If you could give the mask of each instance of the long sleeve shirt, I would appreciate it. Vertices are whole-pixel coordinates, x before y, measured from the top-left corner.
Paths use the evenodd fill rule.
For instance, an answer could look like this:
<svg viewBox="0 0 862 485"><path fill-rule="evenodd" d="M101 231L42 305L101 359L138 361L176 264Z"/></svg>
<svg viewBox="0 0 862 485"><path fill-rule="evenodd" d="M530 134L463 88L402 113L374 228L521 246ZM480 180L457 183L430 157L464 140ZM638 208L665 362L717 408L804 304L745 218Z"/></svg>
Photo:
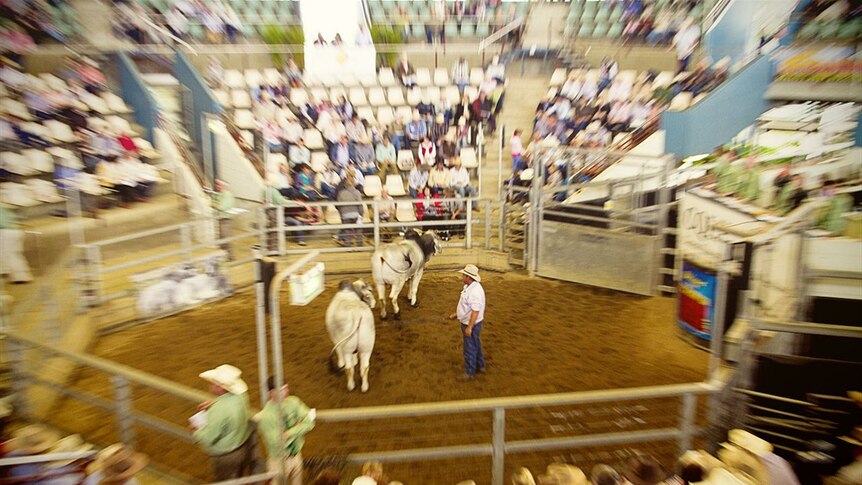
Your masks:
<svg viewBox="0 0 862 485"><path fill-rule="evenodd" d="M430 172L429 178L428 182L431 187L440 188L444 188L449 186L450 180L450 171L447 169L438 170L436 169Z"/></svg>
<svg viewBox="0 0 862 485"><path fill-rule="evenodd" d="M217 213L218 217L223 218L228 218L232 215L228 212L235 208L235 197L229 190L223 190L213 194L213 206Z"/></svg>
<svg viewBox="0 0 862 485"><path fill-rule="evenodd" d="M427 135L427 128L426 124L422 121L412 121L405 127L405 132L408 138L412 140L419 140Z"/></svg>
<svg viewBox="0 0 862 485"><path fill-rule="evenodd" d="M428 172L424 171L415 168L411 170L409 176L408 185L410 189L421 190L428 184L429 176Z"/></svg>
<svg viewBox="0 0 862 485"><path fill-rule="evenodd" d="M195 431L193 435L196 441L203 447L207 454L214 456L222 455L238 449L248 438L251 433L249 422L251 415L247 393L239 395L227 393L215 399L206 412L206 424Z"/></svg>
<svg viewBox="0 0 862 485"><path fill-rule="evenodd" d="M463 167L453 167L449 172L449 185L452 187L465 187L470 185L470 176L468 170L462 166Z"/></svg>
<svg viewBox="0 0 862 485"><path fill-rule="evenodd" d="M296 396L288 396L281 402L281 415L283 422L281 428L287 436L284 445L285 455L294 456L300 453L304 444L304 436L315 427L315 422L309 414L310 409ZM263 440L270 459L278 458L282 443L279 434L278 417L278 407L276 402L269 400L257 417L258 430Z"/></svg>
<svg viewBox="0 0 862 485"><path fill-rule="evenodd" d="M390 143L388 145L381 143L376 146L376 158L377 162L381 163L389 161L396 161L396 151L394 145Z"/></svg>

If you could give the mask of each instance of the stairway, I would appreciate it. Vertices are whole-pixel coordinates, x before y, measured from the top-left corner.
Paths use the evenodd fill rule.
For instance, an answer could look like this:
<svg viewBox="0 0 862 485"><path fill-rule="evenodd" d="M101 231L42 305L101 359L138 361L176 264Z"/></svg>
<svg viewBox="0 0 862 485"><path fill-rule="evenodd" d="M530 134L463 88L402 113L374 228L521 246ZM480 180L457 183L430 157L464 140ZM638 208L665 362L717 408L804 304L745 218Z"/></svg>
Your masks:
<svg viewBox="0 0 862 485"><path fill-rule="evenodd" d="M558 3L542 2L532 7L527 22L522 39L522 48L529 50L535 48L539 50L560 50L565 44L563 33L568 12L570 7L569 3L560 2Z"/></svg>
<svg viewBox="0 0 862 485"><path fill-rule="evenodd" d="M81 30L85 42L97 46L104 51L114 50L131 43L114 36L111 23L113 15L111 2L100 0L72 0L71 4L77 14L77 18L81 25Z"/></svg>

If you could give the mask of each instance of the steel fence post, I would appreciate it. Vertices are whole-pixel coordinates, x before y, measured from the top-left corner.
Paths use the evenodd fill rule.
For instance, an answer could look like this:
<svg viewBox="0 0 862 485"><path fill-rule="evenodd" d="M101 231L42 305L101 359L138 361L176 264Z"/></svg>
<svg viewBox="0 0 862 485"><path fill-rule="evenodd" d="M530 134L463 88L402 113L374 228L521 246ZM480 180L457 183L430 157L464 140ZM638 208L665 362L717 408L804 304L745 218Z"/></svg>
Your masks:
<svg viewBox="0 0 862 485"><path fill-rule="evenodd" d="M379 202L376 198L372 201L373 219L373 232L374 248L378 247L380 244L380 227L379 206Z"/></svg>
<svg viewBox="0 0 862 485"><path fill-rule="evenodd" d="M276 223L278 242L278 253L280 256L284 256L286 251L286 243L285 224L284 211L279 208L276 211Z"/></svg>
<svg viewBox="0 0 862 485"><path fill-rule="evenodd" d="M101 268L102 264L101 251L99 246L92 245L88 247L86 259L85 263L88 268L95 268L92 272L88 269L87 271L88 275L87 281L91 278L95 277L95 285L96 285L93 305L100 305L104 294L103 281Z"/></svg>
<svg viewBox="0 0 862 485"><path fill-rule="evenodd" d="M134 429L134 424L135 420L132 414L131 387L126 377L118 375L112 375L111 380L114 389L115 401L115 410L120 437L123 443L134 447L135 434Z"/></svg>
<svg viewBox="0 0 862 485"><path fill-rule="evenodd" d="M687 393L682 396L682 405L679 426L680 435L679 438L679 447L678 454L681 455L687 450L691 449L692 441L695 431L695 425L694 421L696 408L697 396L692 393Z"/></svg>
<svg viewBox="0 0 862 485"><path fill-rule="evenodd" d="M505 408L495 408L493 412L492 460L492 485L503 485L504 481L505 449Z"/></svg>
<svg viewBox="0 0 862 485"><path fill-rule="evenodd" d="M485 250L491 250L491 233L492 227L491 222L492 200L487 198L485 206Z"/></svg>
<svg viewBox="0 0 862 485"><path fill-rule="evenodd" d="M23 344L7 335L4 338L8 355L9 363L13 376L11 386L13 390L14 408L17 414L22 417L27 417L29 414L29 408L27 400L27 386L29 379L27 372L27 364Z"/></svg>
<svg viewBox="0 0 862 485"><path fill-rule="evenodd" d="M466 222L465 239L466 249L472 249L472 221L473 199L468 199L466 205Z"/></svg>

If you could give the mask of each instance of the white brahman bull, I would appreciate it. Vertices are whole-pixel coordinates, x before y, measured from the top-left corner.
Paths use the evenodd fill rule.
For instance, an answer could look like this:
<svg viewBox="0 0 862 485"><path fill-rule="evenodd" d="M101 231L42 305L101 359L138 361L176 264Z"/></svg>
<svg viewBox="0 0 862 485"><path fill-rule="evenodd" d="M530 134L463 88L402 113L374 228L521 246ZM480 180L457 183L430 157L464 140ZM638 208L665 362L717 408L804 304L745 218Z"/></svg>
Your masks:
<svg viewBox="0 0 862 485"><path fill-rule="evenodd" d="M371 263L373 278L381 304L381 318L386 319L387 300L385 295L386 285L392 285L389 297L392 303L394 315L396 320L400 319L400 310L397 300L401 290L407 280L411 280L408 296L412 307L417 306L417 292L424 270L425 265L430 257L441 252L441 245L435 232L431 230L426 231L420 236L416 230L410 230L404 235L404 240L384 245L377 249L373 254Z"/></svg>
<svg viewBox="0 0 862 485"><path fill-rule="evenodd" d="M340 283L339 290L333 298L326 311L326 328L334 345L333 352L337 355L338 367L345 370L347 375L347 387L350 392L355 388L354 373L358 353L361 381L361 392L368 391L368 377L369 363L375 340L375 326L373 314L371 310L376 304L371 287L361 279L352 282L345 280Z"/></svg>

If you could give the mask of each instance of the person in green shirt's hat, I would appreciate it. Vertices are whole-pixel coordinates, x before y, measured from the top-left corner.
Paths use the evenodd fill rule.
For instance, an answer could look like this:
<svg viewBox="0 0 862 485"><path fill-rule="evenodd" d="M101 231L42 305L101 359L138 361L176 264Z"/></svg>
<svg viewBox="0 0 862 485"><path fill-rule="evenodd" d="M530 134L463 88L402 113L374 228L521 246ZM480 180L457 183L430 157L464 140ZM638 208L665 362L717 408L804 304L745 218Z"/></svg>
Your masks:
<svg viewBox="0 0 862 485"><path fill-rule="evenodd" d="M303 464L301 452L304 442L304 436L315 427L314 410L309 409L298 397L290 395L288 384L284 385L281 390L281 415L282 425L279 426L279 416L275 380L271 375L267 381L269 393L269 399L262 410L254 417L267 450L268 460L267 472L277 472L281 470L281 461L283 457L286 483L293 485L301 485L303 473ZM282 435L278 435L281 429Z"/></svg>
<svg viewBox="0 0 862 485"><path fill-rule="evenodd" d="M228 190L227 185L224 181L216 179L214 185L215 191L212 196L213 209L215 210L218 222L219 234L219 239L226 239L230 237L232 232L232 218L236 203L234 195ZM232 254L229 242L222 242L221 247L227 254L228 260L232 260Z"/></svg>

